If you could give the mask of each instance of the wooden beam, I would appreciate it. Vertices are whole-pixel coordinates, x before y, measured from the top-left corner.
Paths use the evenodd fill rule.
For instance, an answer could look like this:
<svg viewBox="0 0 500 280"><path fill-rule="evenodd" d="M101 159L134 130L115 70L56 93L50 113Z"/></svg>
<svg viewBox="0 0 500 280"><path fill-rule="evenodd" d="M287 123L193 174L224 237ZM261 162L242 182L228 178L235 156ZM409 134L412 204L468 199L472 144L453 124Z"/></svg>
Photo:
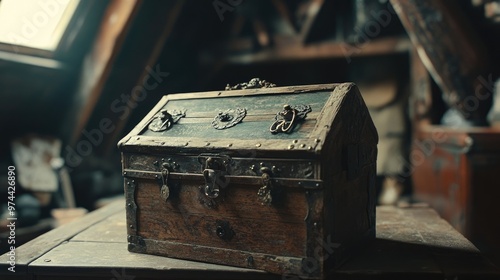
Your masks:
<svg viewBox="0 0 500 280"><path fill-rule="evenodd" d="M291 61L316 59L345 58L348 62L351 57L377 55L408 52L411 46L410 42L405 38L395 37L374 40L360 45L352 45L342 42L328 42L312 44L305 46L301 44L296 44L264 50L256 53L237 55L231 55L221 58L216 58L225 60L230 64L247 64L268 62Z"/></svg>
<svg viewBox="0 0 500 280"><path fill-rule="evenodd" d="M19 64L30 66L55 70L66 70L67 66L63 62L49 58L38 57L29 55L15 53L0 51L0 64L2 60L3 61L13 62Z"/></svg>
<svg viewBox="0 0 500 280"><path fill-rule="evenodd" d="M158 61L160 55L164 48L166 40L168 39L171 34L176 23L181 14L182 8L185 2L184 0L178 0L173 7L169 11L165 18L167 19L162 32L157 38L155 45L148 58L144 65L144 69L142 73L135 84L137 86L142 86L145 78L149 73L146 69L146 67L153 67ZM130 117L131 113L130 113L125 116L116 120L116 128L111 135L107 140L104 146L104 151L109 155L113 150L112 148L116 146L120 136L123 129L127 123ZM133 94L131 96L131 103L138 103L137 96ZM134 108L130 108L131 112Z"/></svg>
<svg viewBox="0 0 500 280"><path fill-rule="evenodd" d="M306 19L300 31L300 37L302 42L305 43L307 40L307 38L313 27L315 21L321 9L324 4L324 0L314 0L310 1L309 6L307 10Z"/></svg>
<svg viewBox="0 0 500 280"><path fill-rule="evenodd" d="M437 84L443 92L445 100L449 106L458 109L464 117L479 125L485 124L488 105L491 98L483 99L484 93L475 91L480 85L479 76L487 77L489 62L486 48L473 30L467 18L453 1L441 0L391 0L395 10L418 52L421 59Z"/></svg>
<svg viewBox="0 0 500 280"><path fill-rule="evenodd" d="M92 113L102 91L105 82L109 75L113 63L116 57L118 50L122 47L123 41L136 12L143 1L125 0L112 0L104 15L101 26L91 52L84 60L82 72L79 84L77 87L74 99L62 130L70 133L70 145L74 146L80 137Z"/></svg>
<svg viewBox="0 0 500 280"><path fill-rule="evenodd" d="M282 21L287 28L289 30L287 30L290 35L295 35L297 32L292 20L289 10L283 0L272 0L273 5L275 6L279 14Z"/></svg>
<svg viewBox="0 0 500 280"><path fill-rule="evenodd" d="M429 74L419 57L416 49L412 49L410 56L410 85L411 89L409 101L410 120L412 123L413 130L423 125L431 125L433 120L432 117L432 99L431 82Z"/></svg>
<svg viewBox="0 0 500 280"><path fill-rule="evenodd" d="M262 21L258 19L253 19L253 21L252 21L255 34L258 42L261 47L266 47L270 45L271 43L271 37L266 27Z"/></svg>
<svg viewBox="0 0 500 280"><path fill-rule="evenodd" d="M53 53L52 51L33 48L20 45L11 44L0 42L0 51L3 51L14 54L24 54L28 56L36 56L48 58L52 58L53 57Z"/></svg>

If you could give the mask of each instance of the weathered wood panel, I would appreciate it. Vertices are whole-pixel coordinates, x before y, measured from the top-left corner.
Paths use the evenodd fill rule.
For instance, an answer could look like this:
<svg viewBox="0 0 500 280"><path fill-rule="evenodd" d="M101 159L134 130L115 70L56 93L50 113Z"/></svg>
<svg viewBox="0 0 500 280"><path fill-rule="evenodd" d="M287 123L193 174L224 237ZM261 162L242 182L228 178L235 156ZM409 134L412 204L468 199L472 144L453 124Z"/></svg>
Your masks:
<svg viewBox="0 0 500 280"><path fill-rule="evenodd" d="M281 203L275 207L261 205L258 200L257 193L259 186L252 186L241 187L231 184L221 190L220 198L216 200L208 200L198 188L203 182L182 181L184 182L172 182L171 195L166 202L160 197L160 186L155 182L144 180L137 180L136 200L137 206L138 234L146 239L161 240L197 245L209 246L280 255L297 256L304 256L306 229L304 220L307 215L307 202L303 191L286 189ZM223 240L217 237L216 230L219 221L227 221L235 235L229 240Z"/></svg>

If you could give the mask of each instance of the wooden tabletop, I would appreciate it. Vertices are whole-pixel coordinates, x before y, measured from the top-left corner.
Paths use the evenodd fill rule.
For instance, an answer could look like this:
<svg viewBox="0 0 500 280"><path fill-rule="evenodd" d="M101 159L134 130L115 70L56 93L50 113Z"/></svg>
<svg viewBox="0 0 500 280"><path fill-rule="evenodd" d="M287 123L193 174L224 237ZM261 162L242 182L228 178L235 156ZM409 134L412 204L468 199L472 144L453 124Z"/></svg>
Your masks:
<svg viewBox="0 0 500 280"><path fill-rule="evenodd" d="M0 279L106 279L127 280L152 279L300 279L268 274L261 271L195 262L127 252L127 245L125 223L124 201L117 201L78 220L49 232L16 249L16 260L15 273L9 272L8 255L0 255ZM427 207L415 206L409 208L377 207L377 239L361 252L349 260L331 276L336 279L472 279L500 279L500 272L481 256L476 247L437 215L435 211Z"/></svg>

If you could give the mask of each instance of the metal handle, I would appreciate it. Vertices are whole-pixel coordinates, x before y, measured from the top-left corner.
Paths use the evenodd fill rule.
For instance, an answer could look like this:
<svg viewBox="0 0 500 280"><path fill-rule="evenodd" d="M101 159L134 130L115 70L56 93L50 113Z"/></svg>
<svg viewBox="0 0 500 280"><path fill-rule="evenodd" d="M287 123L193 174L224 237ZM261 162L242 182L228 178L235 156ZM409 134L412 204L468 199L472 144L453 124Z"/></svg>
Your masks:
<svg viewBox="0 0 500 280"><path fill-rule="evenodd" d="M305 119L308 113L312 111L311 106L307 105L303 105L291 106L287 104L283 106L283 110L277 113L275 117L275 121L271 125L269 131L274 134L277 133L287 133L291 132L297 123Z"/></svg>
<svg viewBox="0 0 500 280"><path fill-rule="evenodd" d="M148 127L151 131L158 132L164 131L170 129L173 125L179 121L179 119L186 116L186 110L173 110L170 112L166 110L162 110L161 112L157 114L153 120L151 122Z"/></svg>

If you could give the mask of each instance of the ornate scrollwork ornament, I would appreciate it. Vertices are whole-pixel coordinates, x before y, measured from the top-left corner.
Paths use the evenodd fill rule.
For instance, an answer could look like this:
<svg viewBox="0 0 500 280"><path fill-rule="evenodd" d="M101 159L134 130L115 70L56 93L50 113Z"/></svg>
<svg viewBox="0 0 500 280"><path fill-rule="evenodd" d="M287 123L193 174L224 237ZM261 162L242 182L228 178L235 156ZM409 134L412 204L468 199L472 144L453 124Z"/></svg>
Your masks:
<svg viewBox="0 0 500 280"><path fill-rule="evenodd" d="M269 88L276 87L276 84L269 82L265 80L261 80L260 78L252 78L249 82L239 83L233 86L232 86L228 84L226 85L225 90L237 90L244 89L263 88Z"/></svg>

